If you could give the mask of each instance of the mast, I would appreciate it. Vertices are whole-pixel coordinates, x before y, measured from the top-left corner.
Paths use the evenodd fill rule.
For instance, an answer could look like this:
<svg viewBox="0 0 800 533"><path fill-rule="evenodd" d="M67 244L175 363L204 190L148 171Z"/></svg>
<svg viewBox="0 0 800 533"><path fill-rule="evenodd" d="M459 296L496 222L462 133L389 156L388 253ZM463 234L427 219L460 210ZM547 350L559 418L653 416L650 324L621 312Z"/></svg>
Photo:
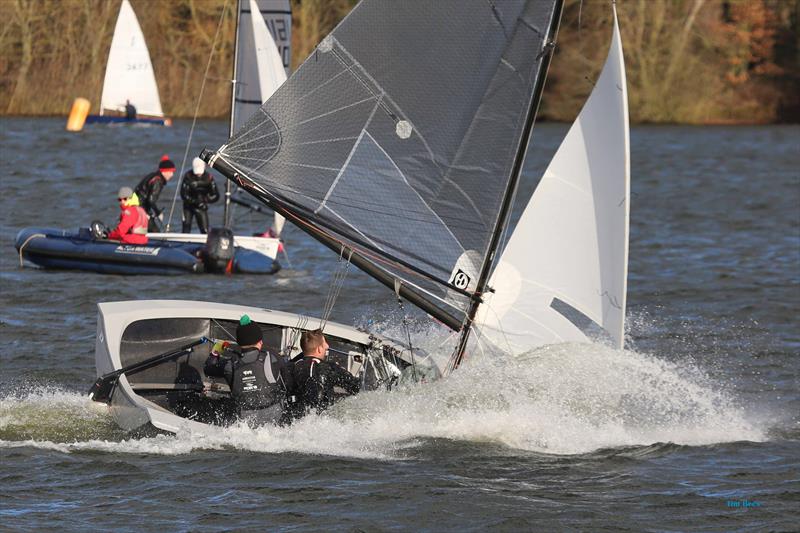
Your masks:
<svg viewBox="0 0 800 533"><path fill-rule="evenodd" d="M496 256L501 237L510 216L514 198L521 175L527 150L550 63L555 45L555 40L560 22L563 0L559 0L555 5L546 43L542 51L544 55L537 79L536 85L532 93L525 123L516 153L512 170L512 176L503 198L487 254L483 262L474 293L479 297L471 299L466 318L461 329L461 333L458 344L452 357L453 369L457 369L463 358L467 343L478 308L482 301L480 297L486 289L492 265Z"/></svg>
<svg viewBox="0 0 800 533"><path fill-rule="evenodd" d="M236 18L236 23L234 45L234 57L232 79L232 87L230 113L229 132L229 138L233 135L234 131L235 111L235 106L237 87L237 74L239 50L239 38L241 11L241 0L238 0L236 6L237 11ZM223 220L224 227L230 228L230 207L232 192L232 183L229 179L226 184Z"/></svg>
<svg viewBox="0 0 800 533"><path fill-rule="evenodd" d="M350 262L416 306L457 332L462 324L462 320L438 308L399 282L396 278L385 271L377 267L360 253L352 248L347 246L319 228L308 223L279 203L273 201L253 187L249 187L236 170L220 157L215 157L215 153L207 149L202 151L200 156L210 166L228 178L229 183L234 182L258 198L267 205L334 252L344 257L348 257Z"/></svg>

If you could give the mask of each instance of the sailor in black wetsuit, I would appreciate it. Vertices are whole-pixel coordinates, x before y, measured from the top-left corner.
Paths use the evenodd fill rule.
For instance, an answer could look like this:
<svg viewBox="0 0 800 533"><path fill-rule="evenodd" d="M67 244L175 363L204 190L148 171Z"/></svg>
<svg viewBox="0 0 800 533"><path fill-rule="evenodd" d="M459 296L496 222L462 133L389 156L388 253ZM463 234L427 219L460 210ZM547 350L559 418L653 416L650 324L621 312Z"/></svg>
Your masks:
<svg viewBox="0 0 800 533"><path fill-rule="evenodd" d="M135 121L137 117L137 111L135 105L131 104L129 100L126 100L125 111L125 119L131 121Z"/></svg>
<svg viewBox="0 0 800 533"><path fill-rule="evenodd" d="M192 219L196 217L198 226L202 234L208 234L208 204L216 202L219 198L219 193L213 177L206 170L206 164L202 159L195 157L192 163L192 169L185 173L181 183L180 192L183 203L182 233L191 233Z"/></svg>
<svg viewBox="0 0 800 533"><path fill-rule="evenodd" d="M144 177L134 189L141 203L141 206L150 217L147 231L154 232L161 231L157 220L163 221L163 215L162 210L158 208L157 202L161 192L164 187L174 174L176 169L175 165L166 154L160 160L157 171L151 173Z"/></svg>
<svg viewBox="0 0 800 533"><path fill-rule="evenodd" d="M281 417L284 392L277 379L283 362L280 357L263 350L263 336L260 327L244 314L236 331L236 336L239 350L227 350L224 356L210 355L206 362L204 370L207 376L224 376L228 383L240 417L259 425L266 423L277 423Z"/></svg>
<svg viewBox="0 0 800 533"><path fill-rule="evenodd" d="M301 346L303 353L303 358L295 362L293 370L293 390L298 400L291 413L295 419L314 409L318 413L328 408L341 397L341 393L335 395L334 386L343 389L346 395L352 395L358 393L360 389L360 380L338 365L325 360L329 346L321 330L305 331L301 337Z"/></svg>

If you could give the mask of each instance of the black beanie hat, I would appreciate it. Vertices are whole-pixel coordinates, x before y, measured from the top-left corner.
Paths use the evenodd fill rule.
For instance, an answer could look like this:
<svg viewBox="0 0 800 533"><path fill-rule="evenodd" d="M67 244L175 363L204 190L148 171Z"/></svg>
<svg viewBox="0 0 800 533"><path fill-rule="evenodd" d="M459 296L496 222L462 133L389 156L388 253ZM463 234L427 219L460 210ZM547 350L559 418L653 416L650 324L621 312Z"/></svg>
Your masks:
<svg viewBox="0 0 800 533"><path fill-rule="evenodd" d="M238 346L252 346L263 340L263 335L259 326L251 321L248 315L243 315L240 320L240 323L236 330L236 338Z"/></svg>
<svg viewBox="0 0 800 533"><path fill-rule="evenodd" d="M176 169L175 163L171 161L167 155L163 155L161 159L158 166L159 171L175 171Z"/></svg>

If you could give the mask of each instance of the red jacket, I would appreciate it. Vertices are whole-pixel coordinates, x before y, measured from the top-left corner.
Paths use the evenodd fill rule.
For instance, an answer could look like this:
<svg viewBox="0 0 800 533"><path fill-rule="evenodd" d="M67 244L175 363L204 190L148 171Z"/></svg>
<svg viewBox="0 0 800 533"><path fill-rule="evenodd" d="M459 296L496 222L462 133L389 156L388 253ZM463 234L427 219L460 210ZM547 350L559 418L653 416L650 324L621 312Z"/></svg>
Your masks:
<svg viewBox="0 0 800 533"><path fill-rule="evenodd" d="M122 243L147 245L148 239L146 235L148 226L148 217L144 209L139 206L127 206L122 209L118 226L108 236L109 239L122 241Z"/></svg>

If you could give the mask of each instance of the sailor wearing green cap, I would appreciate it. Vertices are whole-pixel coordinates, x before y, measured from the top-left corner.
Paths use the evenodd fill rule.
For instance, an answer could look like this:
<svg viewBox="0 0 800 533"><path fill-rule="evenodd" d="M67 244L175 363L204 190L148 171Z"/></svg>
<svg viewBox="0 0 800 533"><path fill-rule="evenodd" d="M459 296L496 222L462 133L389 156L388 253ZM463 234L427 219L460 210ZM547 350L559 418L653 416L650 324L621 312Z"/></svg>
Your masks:
<svg viewBox="0 0 800 533"><path fill-rule="evenodd" d="M243 315L236 329L236 341L239 349L227 349L223 355L212 353L207 360L204 370L208 376L225 377L230 387L232 397L236 404L240 416L257 424L277 422L281 415L281 403L284 393L278 382L281 367L285 364L285 359L263 349L263 334L259 325L253 322L248 315Z"/></svg>

